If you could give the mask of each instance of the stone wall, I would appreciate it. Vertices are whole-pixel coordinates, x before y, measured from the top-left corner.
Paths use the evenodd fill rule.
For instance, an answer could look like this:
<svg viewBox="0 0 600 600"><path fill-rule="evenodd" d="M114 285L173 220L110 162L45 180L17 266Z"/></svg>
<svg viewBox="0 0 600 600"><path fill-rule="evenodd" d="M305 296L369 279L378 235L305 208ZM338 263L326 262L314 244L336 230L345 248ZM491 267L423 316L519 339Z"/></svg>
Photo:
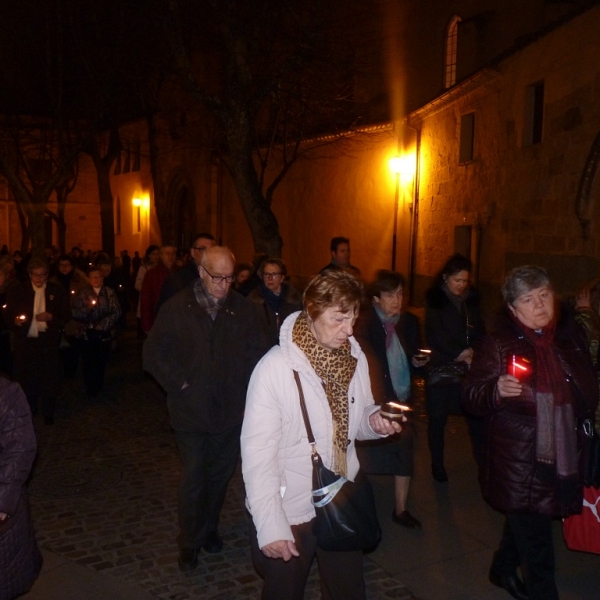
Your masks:
<svg viewBox="0 0 600 600"><path fill-rule="evenodd" d="M480 283L492 289L500 284L506 270L518 264L540 263L549 268L559 292L568 292L598 273L600 250L596 233L600 217L598 202L592 202L590 235L585 239L575 212L575 201L584 166L593 141L600 130L600 67L591 57L600 56L600 40L596 34L600 25L600 9L594 9L559 28L502 61L496 71L483 72L472 85L448 94L438 102L413 114L410 121L421 129L417 270L422 288L454 250L454 231L456 226L469 225L480 234L480 242L470 249ZM544 117L542 142L524 146L525 87L544 80ZM474 160L465 164L458 164L458 153L461 115L475 111ZM599 196L596 184L592 195Z"/></svg>

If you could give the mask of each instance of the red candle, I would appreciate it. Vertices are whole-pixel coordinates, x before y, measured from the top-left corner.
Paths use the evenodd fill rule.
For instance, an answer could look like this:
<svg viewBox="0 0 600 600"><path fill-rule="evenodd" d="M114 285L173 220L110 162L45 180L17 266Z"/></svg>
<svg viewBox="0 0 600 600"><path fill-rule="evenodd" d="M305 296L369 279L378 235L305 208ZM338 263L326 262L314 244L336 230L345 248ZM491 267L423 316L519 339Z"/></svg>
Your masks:
<svg viewBox="0 0 600 600"><path fill-rule="evenodd" d="M513 376L522 381L528 378L531 374L531 363L525 358L521 356L515 355L509 355L507 361L507 373Z"/></svg>

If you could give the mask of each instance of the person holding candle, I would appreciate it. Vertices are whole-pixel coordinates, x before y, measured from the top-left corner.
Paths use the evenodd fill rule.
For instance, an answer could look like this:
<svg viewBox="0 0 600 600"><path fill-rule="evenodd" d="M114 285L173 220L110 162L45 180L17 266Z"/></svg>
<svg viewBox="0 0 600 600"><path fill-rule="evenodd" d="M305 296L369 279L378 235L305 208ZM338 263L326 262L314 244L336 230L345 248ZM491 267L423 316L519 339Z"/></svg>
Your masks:
<svg viewBox="0 0 600 600"><path fill-rule="evenodd" d="M14 378L21 384L30 405L32 414L36 414L39 400L46 425L53 425L56 401L61 389L61 374L59 348L62 329L71 316L67 293L61 285L47 281L49 269L47 263L44 259L33 257L27 267L30 280L13 287L8 291L4 318L13 335L14 369Z"/></svg>
<svg viewBox="0 0 600 600"><path fill-rule="evenodd" d="M466 409L484 418L485 430L482 460L480 466L480 482L484 497L489 504L506 515L503 537L493 559L489 574L490 582L508 591L513 597L534 600L558 600L559 596L554 579L554 556L551 520L582 512L583 486L580 457L584 442L584 436L580 422L594 413L598 400L598 385L583 333L567 310L559 314L553 289L546 271L538 266L522 266L509 272L501 289L507 310L499 320L493 333L478 346L463 388L462 402ZM525 583L516 575L519 566Z"/></svg>
<svg viewBox="0 0 600 600"><path fill-rule="evenodd" d="M88 399L92 402L97 402L103 389L104 375L116 329L117 324L121 315L121 308L115 292L110 288L103 285L103 276L100 267L91 267L88 271L89 284L85 287L75 296L72 312L78 327L77 340L82 358L85 386Z"/></svg>
<svg viewBox="0 0 600 600"><path fill-rule="evenodd" d="M432 350L429 370L426 382L426 408L428 419L428 442L431 455L432 474L435 481L443 484L448 478L444 463L444 438L447 419L449 414L462 414L460 403L461 384L473 357L473 344L483 335L484 327L479 308L479 296L476 290L470 286L471 261L457 253L447 261L426 294L425 334L428 347ZM480 419L467 414L466 416L476 460L479 460L482 432L482 424Z"/></svg>
<svg viewBox="0 0 600 600"><path fill-rule="evenodd" d="M57 264L57 270L55 274L49 278L49 281L57 283L63 286L68 295L71 307L77 293L88 284L88 282L84 272L75 267L74 258L70 255L64 254L59 257ZM60 352L63 364L64 378L70 380L75 378L79 361L79 351L75 339L77 331L77 323L71 318L65 325L62 339L60 347Z"/></svg>
<svg viewBox="0 0 600 600"><path fill-rule="evenodd" d="M400 273L380 269L370 287L369 294L373 304L362 312L356 328L356 337L368 360L371 384L375 401L380 404L390 400L410 406L411 385L411 370L424 366L429 360L427 356L419 357L418 350L420 343L419 325L416 316L402 310L404 279ZM421 523L407 509L407 501L411 478L413 472L414 430L409 420L403 427L402 432L383 440L357 443L357 451L361 466L368 473L394 475L395 503L392 519L395 523L411 529L421 528Z"/></svg>

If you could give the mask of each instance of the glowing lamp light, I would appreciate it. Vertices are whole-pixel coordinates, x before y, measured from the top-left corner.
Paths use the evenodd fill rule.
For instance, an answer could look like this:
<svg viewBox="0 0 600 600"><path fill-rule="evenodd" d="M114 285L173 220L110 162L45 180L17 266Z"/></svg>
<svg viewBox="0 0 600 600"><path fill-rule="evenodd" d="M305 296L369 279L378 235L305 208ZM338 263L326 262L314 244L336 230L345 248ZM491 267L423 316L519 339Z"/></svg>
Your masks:
<svg viewBox="0 0 600 600"><path fill-rule="evenodd" d="M390 159L388 164L391 172L395 174L399 174L404 178L413 178L415 169L414 164L414 155L404 155L402 156L395 156Z"/></svg>
<svg viewBox="0 0 600 600"><path fill-rule="evenodd" d="M133 206L138 207L140 207L142 204L142 200L139 198L133 198L132 201Z"/></svg>

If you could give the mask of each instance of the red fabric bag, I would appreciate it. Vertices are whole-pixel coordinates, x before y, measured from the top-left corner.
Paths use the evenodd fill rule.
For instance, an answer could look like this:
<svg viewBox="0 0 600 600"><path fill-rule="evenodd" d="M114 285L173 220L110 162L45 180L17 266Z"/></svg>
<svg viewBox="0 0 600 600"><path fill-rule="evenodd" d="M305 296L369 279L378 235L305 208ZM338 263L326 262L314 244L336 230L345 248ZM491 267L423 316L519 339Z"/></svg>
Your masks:
<svg viewBox="0 0 600 600"><path fill-rule="evenodd" d="M568 548L572 550L582 551L600 554L600 490L590 487L584 487L584 494L583 509L581 515L573 515L563 520L563 534Z"/></svg>

